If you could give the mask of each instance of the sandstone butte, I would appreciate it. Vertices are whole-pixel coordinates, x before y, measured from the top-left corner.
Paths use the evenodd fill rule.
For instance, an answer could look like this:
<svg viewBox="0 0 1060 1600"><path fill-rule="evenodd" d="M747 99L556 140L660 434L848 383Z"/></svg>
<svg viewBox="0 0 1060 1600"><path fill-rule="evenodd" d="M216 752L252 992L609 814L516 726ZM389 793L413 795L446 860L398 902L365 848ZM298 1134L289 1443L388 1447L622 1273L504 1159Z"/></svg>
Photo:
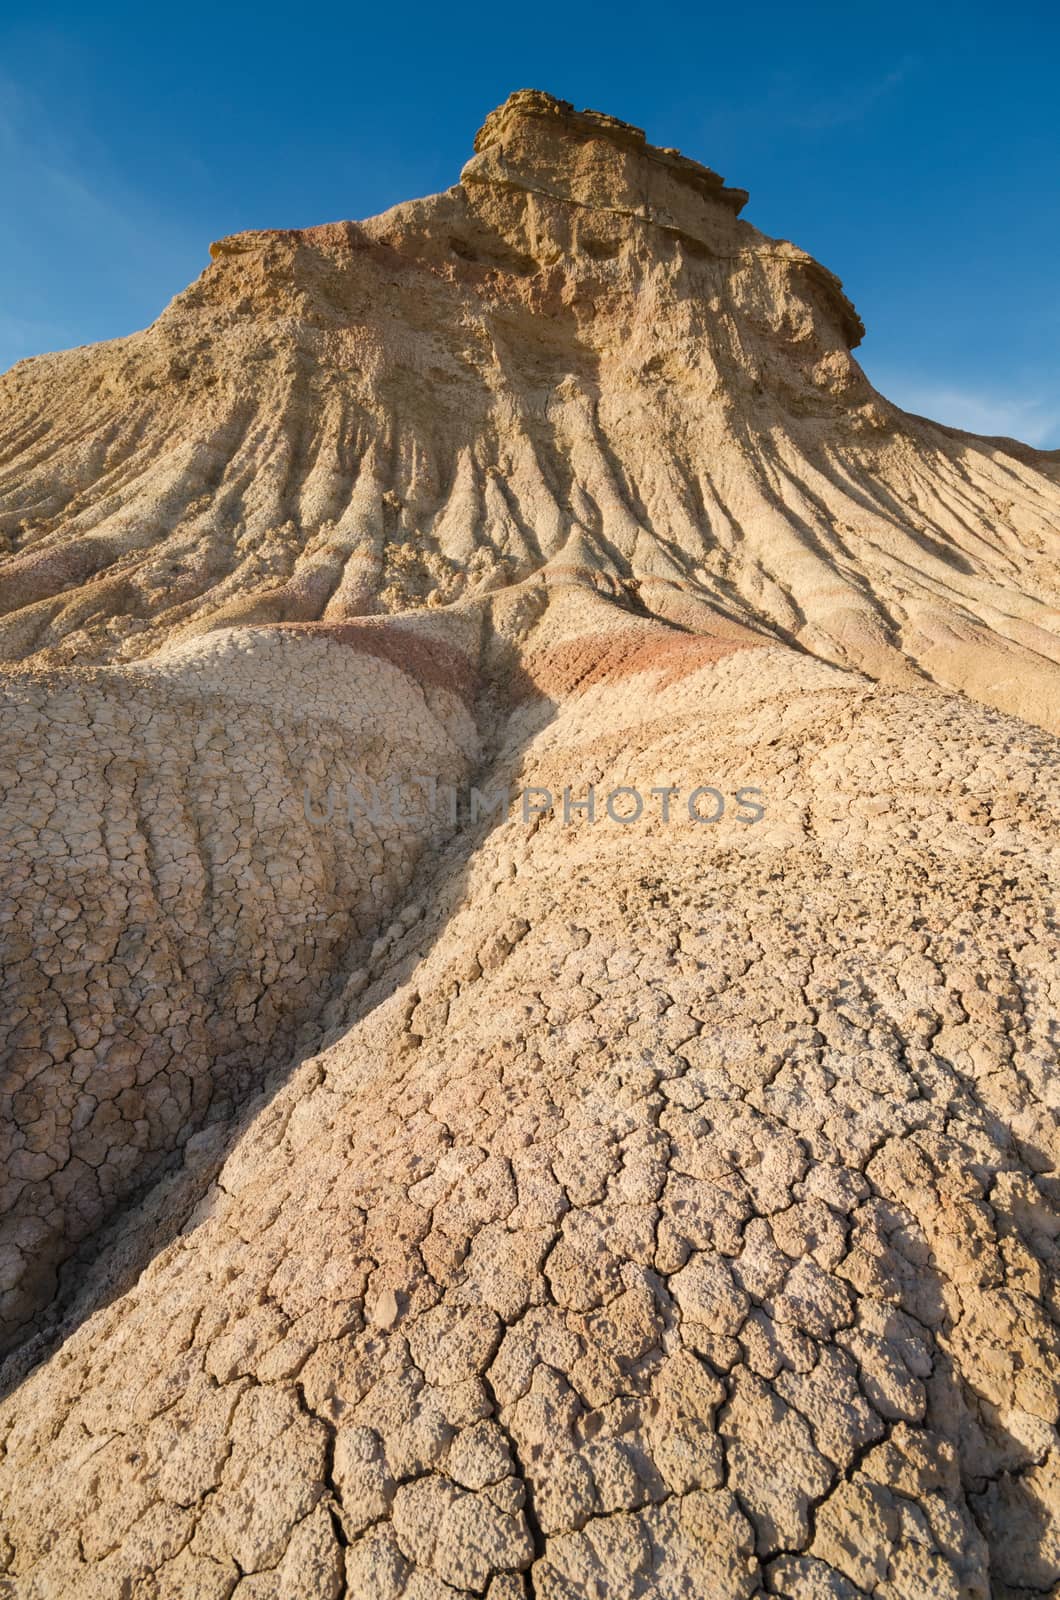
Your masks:
<svg viewBox="0 0 1060 1600"><path fill-rule="evenodd" d="M526 1600L983 1599L1056 1595L1060 1578L1056 858L1060 457L907 416L875 392L851 354L863 330L836 277L739 218L747 195L627 124L524 90L488 117L456 187L361 223L237 234L144 333L20 363L0 380L0 562L5 862L0 1292L0 1594L7 1600ZM470 787L552 790L553 810L466 815ZM603 810L615 788L679 790L625 826ZM684 797L707 785L726 798L717 823L694 822ZM428 796L424 776L458 792L457 822ZM751 787L765 813L750 823L733 797ZM595 787L598 815L561 811Z"/></svg>

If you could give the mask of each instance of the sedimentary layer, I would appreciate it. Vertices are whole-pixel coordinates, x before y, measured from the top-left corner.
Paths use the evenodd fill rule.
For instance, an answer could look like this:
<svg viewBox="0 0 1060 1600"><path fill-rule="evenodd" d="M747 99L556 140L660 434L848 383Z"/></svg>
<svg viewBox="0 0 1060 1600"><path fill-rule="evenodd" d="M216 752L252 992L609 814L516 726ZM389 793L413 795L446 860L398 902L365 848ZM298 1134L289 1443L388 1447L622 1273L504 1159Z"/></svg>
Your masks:
<svg viewBox="0 0 1060 1600"><path fill-rule="evenodd" d="M745 195L694 162L646 145L639 130L526 91L489 118L456 187L365 222L240 234L212 246L213 263L143 334L18 364L1 380L0 535L4 536L2 658L57 664L138 660L169 640L228 622L332 620L450 602L539 574L580 572L609 593L696 631L741 625L893 683L935 682L1056 728L1059 489L1051 460L1012 442L979 440L904 414L876 393L851 354L862 325L833 275L792 244L769 238L736 214Z"/></svg>
<svg viewBox="0 0 1060 1600"><path fill-rule="evenodd" d="M616 120L525 90L488 118L457 187L363 223L235 236L149 331L110 345L21 364L2 380L4 813L13 823L5 886L4 1214L0 1262L7 1398L0 1405L0 1596L252 1600L584 1600L600 1595L1015 1600L1060 1584L1056 1059L1056 471L1048 456L906 416L874 392L850 354L862 328L835 277L740 218L745 192Z"/></svg>

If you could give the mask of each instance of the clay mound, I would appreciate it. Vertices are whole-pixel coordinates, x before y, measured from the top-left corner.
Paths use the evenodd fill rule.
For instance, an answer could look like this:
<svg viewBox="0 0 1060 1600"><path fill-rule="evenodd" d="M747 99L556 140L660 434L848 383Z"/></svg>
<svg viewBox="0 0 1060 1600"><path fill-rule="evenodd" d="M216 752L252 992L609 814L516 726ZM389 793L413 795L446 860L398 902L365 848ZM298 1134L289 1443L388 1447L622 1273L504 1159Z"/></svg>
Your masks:
<svg viewBox="0 0 1060 1600"><path fill-rule="evenodd" d="M423 847L442 835L445 818L376 806L357 831L322 825L318 794L330 784L344 818L350 793L365 799L426 769L441 782L462 783L478 750L475 725L459 694L415 677L416 655L400 669L377 634L364 651L322 637L309 643L279 631L215 634L120 672L56 670L0 680L11 768L0 776L4 814L13 847L0 899L4 920L3 1118L0 1127L0 1249L6 1262L0 1304L0 1349L55 1293L57 1265L206 1122L230 1116L308 1036L352 945L376 928L407 884Z"/></svg>
<svg viewBox="0 0 1060 1600"><path fill-rule="evenodd" d="M6 1600L339 1600L589 1600L592 1596L1014 1599L1060 1586L1056 851L1056 480L1048 457L906 417L874 394L850 355L861 325L829 272L739 219L744 192L616 120L524 91L488 119L457 188L363 223L236 237L145 334L17 366L2 383L4 810L12 846L5 870L0 1283L6 1398L0 1405L0 1595Z"/></svg>
<svg viewBox="0 0 1060 1600"><path fill-rule="evenodd" d="M114 1283L129 1290L87 1319L6 1403L2 1475L15 1595L384 1596L794 1595L979 1596L1045 1591L1060 1577L1057 1534L1056 1125L1049 1112L1055 790L1048 742L1020 724L929 691L897 693L776 648L735 652L716 662L652 657L647 638L634 671L586 684L559 705L528 695L509 716L490 771L491 787L551 789L556 805L526 827L518 805L462 832L417 875L405 904L329 1012L333 1040L255 1110L217 1174L197 1151L171 1195L168 1244L150 1207L131 1216L83 1282L74 1322ZM604 807L620 785L675 789L672 817L623 826ZM686 799L708 783L728 801L716 825L691 821ZM563 787L583 802L594 783L599 815L562 820ZM749 784L762 792L766 815L750 824L733 800ZM604 602L585 601L580 617L598 637ZM574 618L551 615L543 631L569 635Z"/></svg>
<svg viewBox="0 0 1060 1600"><path fill-rule="evenodd" d="M1012 442L979 440L901 413L875 393L851 355L862 326L833 275L792 244L768 238L737 215L746 196L695 162L647 145L639 129L524 91L488 119L456 187L366 222L241 234L212 246L213 264L146 332L106 345L20 363L0 381L0 530L9 552L0 565L0 653L55 664L136 660L185 632L248 622L335 620L452 601L529 577L579 574L662 617L708 633L720 617L896 684L933 681L1054 727L1060 696L1057 642L1059 491L1049 458Z"/></svg>

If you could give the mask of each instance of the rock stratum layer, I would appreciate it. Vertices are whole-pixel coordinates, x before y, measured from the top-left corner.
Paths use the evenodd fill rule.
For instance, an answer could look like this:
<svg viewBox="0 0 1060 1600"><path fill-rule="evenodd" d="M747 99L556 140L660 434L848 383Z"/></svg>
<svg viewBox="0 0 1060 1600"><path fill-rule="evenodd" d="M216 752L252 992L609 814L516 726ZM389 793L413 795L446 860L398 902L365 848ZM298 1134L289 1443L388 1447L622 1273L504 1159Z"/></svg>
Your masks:
<svg viewBox="0 0 1060 1600"><path fill-rule="evenodd" d="M363 223L235 236L150 330L122 341L20 364L0 381L0 647L4 652L5 977L0 1282L8 1396L0 1405L0 1596L237 1600L587 1600L591 1597L1031 1597L1060 1586L1055 860L1060 490L1055 457L907 417L874 392L850 354L862 327L831 273L739 219L745 194L624 124L526 91L488 118L457 188Z"/></svg>

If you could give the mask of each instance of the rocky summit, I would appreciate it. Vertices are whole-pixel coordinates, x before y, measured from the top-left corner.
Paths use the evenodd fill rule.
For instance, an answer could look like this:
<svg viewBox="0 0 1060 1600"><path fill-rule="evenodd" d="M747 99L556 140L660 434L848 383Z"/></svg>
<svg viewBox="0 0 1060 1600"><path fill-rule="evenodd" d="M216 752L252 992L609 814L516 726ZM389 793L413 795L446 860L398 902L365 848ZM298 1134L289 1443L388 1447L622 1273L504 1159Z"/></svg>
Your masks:
<svg viewBox="0 0 1060 1600"><path fill-rule="evenodd" d="M1018 1600L1060 1592L1057 734L1060 730L1060 456L907 416L874 391L852 354L864 330L837 277L741 218L746 192L614 118L524 90L488 117L456 187L363 222L237 234L144 333L18 364L0 380L0 650L4 1004L0 1019L0 1595L6 1600L626 1600L855 1600Z"/></svg>

